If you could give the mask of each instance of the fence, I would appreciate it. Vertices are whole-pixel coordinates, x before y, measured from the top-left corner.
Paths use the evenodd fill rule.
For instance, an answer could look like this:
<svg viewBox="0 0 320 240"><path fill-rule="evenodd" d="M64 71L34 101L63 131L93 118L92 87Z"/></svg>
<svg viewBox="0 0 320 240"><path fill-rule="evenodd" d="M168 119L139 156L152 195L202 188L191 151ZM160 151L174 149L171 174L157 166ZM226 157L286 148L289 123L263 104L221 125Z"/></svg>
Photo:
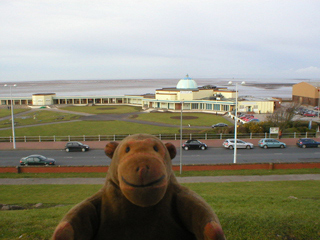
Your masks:
<svg viewBox="0 0 320 240"><path fill-rule="evenodd" d="M83 135L81 136L16 136L15 139L16 142L47 142L70 141L119 141L123 139L129 135ZM201 134L182 134L182 139L200 139L204 140L215 139L223 139L234 138L234 134L222 134L224 133L216 134L209 134L205 133ZM238 138L248 139L257 138L277 138L278 136L277 134L263 133L238 133ZM316 132L307 132L299 133L293 132L295 133L283 133L282 138L316 138ZM180 134L153 134L157 137L162 140L180 140ZM10 137L0 137L0 142L12 142L14 138Z"/></svg>

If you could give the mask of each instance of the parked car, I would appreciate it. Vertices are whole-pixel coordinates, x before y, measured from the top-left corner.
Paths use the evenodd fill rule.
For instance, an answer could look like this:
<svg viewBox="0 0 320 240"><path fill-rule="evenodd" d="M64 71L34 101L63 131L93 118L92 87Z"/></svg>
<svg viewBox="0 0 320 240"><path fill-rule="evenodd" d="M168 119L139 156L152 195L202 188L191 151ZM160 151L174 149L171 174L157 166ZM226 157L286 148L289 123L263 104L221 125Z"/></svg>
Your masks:
<svg viewBox="0 0 320 240"><path fill-rule="evenodd" d="M270 148L274 147L285 148L286 146L286 144L275 139L269 138L263 138L265 139L260 139L258 143L258 145L262 148Z"/></svg>
<svg viewBox="0 0 320 240"><path fill-rule="evenodd" d="M90 149L89 146L80 142L72 141L73 142L68 142L65 147L65 151L67 152L74 151L80 151L84 152L89 150Z"/></svg>
<svg viewBox="0 0 320 240"><path fill-rule="evenodd" d="M182 149L187 150L206 150L208 146L207 145L207 144L200 142L202 141L196 140L188 140L182 145Z"/></svg>
<svg viewBox="0 0 320 240"><path fill-rule="evenodd" d="M246 114L246 115L240 117L240 119L242 119L244 121L248 122L252 119L254 119L254 115L250 114Z"/></svg>
<svg viewBox="0 0 320 240"><path fill-rule="evenodd" d="M20 165L26 165L24 166L31 165L47 165L45 166L51 165L55 165L55 160L52 158L48 158L42 155L34 154L35 155L30 155L26 157L20 159Z"/></svg>
<svg viewBox="0 0 320 240"><path fill-rule="evenodd" d="M212 125L212 128L219 127L227 127L228 125L229 124L222 123L219 123Z"/></svg>
<svg viewBox="0 0 320 240"><path fill-rule="evenodd" d="M250 122L260 122L260 120L256 118L253 118L248 121Z"/></svg>
<svg viewBox="0 0 320 240"><path fill-rule="evenodd" d="M320 142L318 142L312 139L308 138L302 138L298 140L296 144L297 146L302 148L313 147L320 147Z"/></svg>
<svg viewBox="0 0 320 240"><path fill-rule="evenodd" d="M243 141L244 140L237 139L237 148L243 148L250 149L254 148L254 145L252 143ZM235 144L235 143L234 139L227 139L223 142L222 146L228 149L233 149Z"/></svg>
<svg viewBox="0 0 320 240"><path fill-rule="evenodd" d="M312 111L307 111L309 112L305 112L303 115L303 116L308 117L316 117L317 115L318 114Z"/></svg>

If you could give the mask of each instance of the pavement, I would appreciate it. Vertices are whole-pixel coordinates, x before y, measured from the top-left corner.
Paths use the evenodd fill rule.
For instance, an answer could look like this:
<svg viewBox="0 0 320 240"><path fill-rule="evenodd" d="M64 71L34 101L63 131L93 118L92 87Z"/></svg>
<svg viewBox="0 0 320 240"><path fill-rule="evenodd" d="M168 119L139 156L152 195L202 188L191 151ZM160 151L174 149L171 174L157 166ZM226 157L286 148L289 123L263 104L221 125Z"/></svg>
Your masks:
<svg viewBox="0 0 320 240"><path fill-rule="evenodd" d="M244 182L279 181L302 181L311 180L320 181L320 174L290 174L288 175L265 175L243 176L207 176L185 177L177 177L178 183L195 183L214 182L218 183L235 182ZM70 185L85 184L94 184L103 185L105 181L105 178L0 178L0 185L35 185L44 184L48 185L53 184L66 184Z"/></svg>

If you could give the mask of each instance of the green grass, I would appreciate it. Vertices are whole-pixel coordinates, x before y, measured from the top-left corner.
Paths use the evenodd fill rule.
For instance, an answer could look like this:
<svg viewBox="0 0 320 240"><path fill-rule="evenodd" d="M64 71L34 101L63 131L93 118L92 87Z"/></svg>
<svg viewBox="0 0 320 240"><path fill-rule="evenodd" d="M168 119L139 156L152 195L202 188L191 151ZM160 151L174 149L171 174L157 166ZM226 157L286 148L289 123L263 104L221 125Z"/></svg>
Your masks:
<svg viewBox="0 0 320 240"><path fill-rule="evenodd" d="M20 116L14 118L17 127L18 126L23 126L37 124L44 123L59 122L64 121L75 120L79 118L81 116L74 114L72 114L57 112L46 110L41 110L37 111L31 112L25 114L19 115ZM9 120L2 120L4 121L0 121L0 128L9 127L11 126L11 121Z"/></svg>
<svg viewBox="0 0 320 240"><path fill-rule="evenodd" d="M231 126L232 125L234 125L229 121L223 117L218 115L202 113L183 113L183 125L187 125L190 124L192 128L192 126L210 126L217 123L222 122L227 124ZM138 115L136 119L141 120L148 121L157 122L175 125L180 125L180 113L144 113L146 114L142 114ZM189 119L189 117L197 117L194 119Z"/></svg>
<svg viewBox="0 0 320 240"><path fill-rule="evenodd" d="M239 176L262 175L273 175L296 174L320 174L320 169L316 168L312 169L303 169L281 170L226 170L204 171L183 171L181 175L178 170L175 173L177 177L181 177L204 176ZM0 178L80 178L78 177L85 178L104 178L106 175L106 173L21 173L19 174L15 173L0 173Z"/></svg>
<svg viewBox="0 0 320 240"><path fill-rule="evenodd" d="M10 116L11 114L11 110L9 110L6 108L0 108L0 118ZM23 112L28 111L31 109L27 108L14 108L14 114L17 114Z"/></svg>
<svg viewBox="0 0 320 240"><path fill-rule="evenodd" d="M66 123L42 125L15 129L16 136L65 136L70 135L74 136L87 135L123 135L139 133L160 134L178 134L180 122L179 113L145 113L131 116L139 120L176 125L178 127L166 127L144 124L133 123L122 121L90 121L68 122L70 120L78 119L80 115L56 112L45 110L39 110L39 111L27 113L19 116L14 119L18 126L24 126L45 123L52 123L64 121ZM210 114L200 113L185 113L183 118L196 117L195 119L183 119L183 125L185 126L189 124L192 125L186 130L191 131L200 132L209 129L207 127L218 122L224 122L230 125L231 123L223 117ZM85 112L95 114L119 114L139 112L140 108L138 107L113 105L108 105L106 106L79 107L75 106L62 108L61 109L79 112ZM5 137L11 136L11 129L0 131L0 136ZM0 128L10 127L10 120L0 121ZM194 129L192 126L204 126L204 129Z"/></svg>
<svg viewBox="0 0 320 240"><path fill-rule="evenodd" d="M119 114L128 113L139 112L141 111L141 107L126 106L116 105L103 105L101 106L70 106L62 108L60 109L71 111L79 112L83 112L93 114Z"/></svg>
<svg viewBox="0 0 320 240"><path fill-rule="evenodd" d="M227 238L235 240L246 239L250 240L281 239L307 240L319 239L320 235L319 219L320 211L320 181L293 181L291 182L257 182L235 183L196 183L184 184L202 196L212 207L218 215ZM101 185L31 185L27 186L19 185L1 185L0 190L0 198L2 204L14 204L26 206L30 206L39 202L44 203L45 208L9 211L0 211L0 239L48 239L61 218L72 206L93 194L100 189ZM61 204L65 206L50 207Z"/></svg>
<svg viewBox="0 0 320 240"><path fill-rule="evenodd" d="M145 133L153 134L178 133L179 128L165 127L149 125L119 121L81 121L77 122L69 122L51 125L47 125L37 126L22 128L16 128L15 130L16 136L66 136L70 135L74 136L89 135L111 135L115 134L119 135L121 134L128 135L126 134ZM11 136L11 130L0 130L0 136Z"/></svg>

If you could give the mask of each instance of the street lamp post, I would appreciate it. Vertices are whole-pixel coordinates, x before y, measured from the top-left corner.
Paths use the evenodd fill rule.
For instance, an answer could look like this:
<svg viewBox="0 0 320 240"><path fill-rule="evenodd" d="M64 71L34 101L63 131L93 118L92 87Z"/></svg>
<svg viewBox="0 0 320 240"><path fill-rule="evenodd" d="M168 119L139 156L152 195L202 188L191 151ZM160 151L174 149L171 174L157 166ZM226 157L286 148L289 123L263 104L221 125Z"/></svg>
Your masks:
<svg viewBox="0 0 320 240"><path fill-rule="evenodd" d="M12 90L11 88L14 87L18 86L16 84L12 85L8 85L6 84L3 86L8 87L10 88L10 93L11 109L11 115L12 125L12 129L13 145L13 149L16 149L15 135L14 120L13 102L12 94Z"/></svg>
<svg viewBox="0 0 320 240"><path fill-rule="evenodd" d="M318 89L318 120L320 120L320 89Z"/></svg>
<svg viewBox="0 0 320 240"><path fill-rule="evenodd" d="M237 163L237 130L238 118L237 114L238 102L238 84L239 83L235 82L236 91L235 104L235 114L234 121L235 119L234 128L234 156L233 163ZM232 81L229 81L228 85L232 85ZM245 84L244 80L242 83L241 81L241 85L243 85Z"/></svg>
<svg viewBox="0 0 320 240"><path fill-rule="evenodd" d="M182 173L182 127L183 111L183 101L181 101L181 108L180 123L180 176Z"/></svg>

